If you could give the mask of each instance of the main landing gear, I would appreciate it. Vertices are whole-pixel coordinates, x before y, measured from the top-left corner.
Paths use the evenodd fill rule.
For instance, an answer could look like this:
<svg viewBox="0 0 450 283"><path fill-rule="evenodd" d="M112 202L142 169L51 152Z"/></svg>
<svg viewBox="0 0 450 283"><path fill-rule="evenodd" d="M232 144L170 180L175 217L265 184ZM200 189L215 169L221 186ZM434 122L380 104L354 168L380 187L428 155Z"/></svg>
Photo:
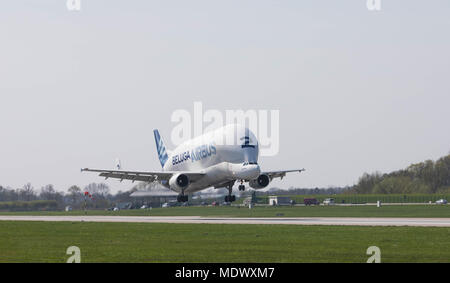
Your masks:
<svg viewBox="0 0 450 283"><path fill-rule="evenodd" d="M232 195L232 190L233 184L230 184L228 187L229 194L226 196L225 197L225 202L234 202L236 200L235 195Z"/></svg>
<svg viewBox="0 0 450 283"><path fill-rule="evenodd" d="M188 202L188 196L183 194L181 194L177 196L177 201L180 202Z"/></svg>
<svg viewBox="0 0 450 283"><path fill-rule="evenodd" d="M236 200L235 195L229 195L225 196L225 202L234 202Z"/></svg>

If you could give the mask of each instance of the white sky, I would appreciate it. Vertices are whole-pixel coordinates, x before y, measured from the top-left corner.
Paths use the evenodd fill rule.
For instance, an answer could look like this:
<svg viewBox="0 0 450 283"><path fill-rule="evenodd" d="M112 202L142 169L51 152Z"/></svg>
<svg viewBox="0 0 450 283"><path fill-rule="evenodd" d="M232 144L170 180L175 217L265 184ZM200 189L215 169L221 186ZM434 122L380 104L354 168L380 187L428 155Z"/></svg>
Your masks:
<svg viewBox="0 0 450 283"><path fill-rule="evenodd" d="M446 0L419 1L403 0L392 1L382 0L382 11L368 12L365 0L338 1L256 0L184 1L180 0L140 1L82 0L82 11L68 12L65 0L13 0L0 4L0 185L17 188L30 181L36 189L50 183L61 191L73 184L83 185L104 180L94 174L80 173L80 167L111 168L116 157L121 157L124 169L160 170L152 130L157 127L168 142L174 124L169 120L176 109L185 109L193 113L193 101L202 101L204 109L280 109L280 155L260 159L264 170L307 168L306 173L290 175L281 182L277 181L271 185L283 187L326 187L330 185L353 185L364 172L386 172L406 167L411 163L440 157L450 152L449 110L450 102L450 2ZM132 183L107 180L113 191L129 189Z"/></svg>

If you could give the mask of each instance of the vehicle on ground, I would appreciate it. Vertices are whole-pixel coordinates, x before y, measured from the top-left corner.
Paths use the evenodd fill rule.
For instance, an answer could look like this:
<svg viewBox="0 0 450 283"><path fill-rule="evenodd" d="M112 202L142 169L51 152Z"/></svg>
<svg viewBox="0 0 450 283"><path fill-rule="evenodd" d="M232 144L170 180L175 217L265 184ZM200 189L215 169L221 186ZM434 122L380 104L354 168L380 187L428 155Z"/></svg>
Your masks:
<svg viewBox="0 0 450 283"><path fill-rule="evenodd" d="M323 202L324 205L334 205L335 203L335 202L334 198L326 198Z"/></svg>
<svg viewBox="0 0 450 283"><path fill-rule="evenodd" d="M320 205L320 203L317 199L313 198L305 198L304 201L304 205L308 206L309 205Z"/></svg>

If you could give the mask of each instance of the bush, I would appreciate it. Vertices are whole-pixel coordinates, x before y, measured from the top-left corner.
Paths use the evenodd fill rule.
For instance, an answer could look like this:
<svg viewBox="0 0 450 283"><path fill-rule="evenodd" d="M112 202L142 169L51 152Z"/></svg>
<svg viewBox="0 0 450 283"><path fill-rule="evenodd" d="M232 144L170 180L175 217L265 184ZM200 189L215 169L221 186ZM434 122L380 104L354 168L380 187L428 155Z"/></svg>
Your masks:
<svg viewBox="0 0 450 283"><path fill-rule="evenodd" d="M0 202L0 211L39 211L56 210L58 206L57 201L53 200L39 200L35 201L20 201L4 202Z"/></svg>

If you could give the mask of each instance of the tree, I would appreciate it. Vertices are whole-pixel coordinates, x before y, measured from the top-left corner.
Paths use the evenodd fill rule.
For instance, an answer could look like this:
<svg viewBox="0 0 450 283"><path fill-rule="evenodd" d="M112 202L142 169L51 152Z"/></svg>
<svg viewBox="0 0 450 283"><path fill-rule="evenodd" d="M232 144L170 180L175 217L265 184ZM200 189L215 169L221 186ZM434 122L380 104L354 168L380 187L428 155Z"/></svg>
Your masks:
<svg viewBox="0 0 450 283"><path fill-rule="evenodd" d="M27 183L21 188L23 189L19 189L17 193L18 193L18 199L22 201L29 201L36 200L37 198L36 194L33 187L32 187L31 183Z"/></svg>
<svg viewBox="0 0 450 283"><path fill-rule="evenodd" d="M7 188L0 186L0 201L17 201L18 199L18 195L16 191L9 188Z"/></svg>
<svg viewBox="0 0 450 283"><path fill-rule="evenodd" d="M83 197L83 193L80 187L73 185L68 189L69 197L70 201L72 205L76 205L81 202Z"/></svg>
<svg viewBox="0 0 450 283"><path fill-rule="evenodd" d="M105 208L109 206L109 202L108 198L111 198L109 187L106 184L102 183L98 184L96 183L92 183L85 187L85 191L89 192L91 194L92 198L92 205L96 208Z"/></svg>
<svg viewBox="0 0 450 283"><path fill-rule="evenodd" d="M42 188L41 189L40 198L44 200L58 200L62 199L62 194L58 192L55 190L53 185L49 184Z"/></svg>
<svg viewBox="0 0 450 283"><path fill-rule="evenodd" d="M363 175L359 180L357 185L355 186L354 190L358 193L371 193L375 185L380 182L383 178L381 174L382 173L376 172L372 174L364 173Z"/></svg>
<svg viewBox="0 0 450 283"><path fill-rule="evenodd" d="M359 179L358 184L353 187L353 191L357 193L445 193L450 192L450 155L438 159L436 162L429 160L411 165L404 170L400 170L381 175L380 173L368 174L366 173Z"/></svg>
<svg viewBox="0 0 450 283"><path fill-rule="evenodd" d="M109 188L106 184L102 183L99 184L95 183L91 183L85 187L85 191L87 191L92 195L94 196L95 195L98 197L106 197L108 196L110 192Z"/></svg>

